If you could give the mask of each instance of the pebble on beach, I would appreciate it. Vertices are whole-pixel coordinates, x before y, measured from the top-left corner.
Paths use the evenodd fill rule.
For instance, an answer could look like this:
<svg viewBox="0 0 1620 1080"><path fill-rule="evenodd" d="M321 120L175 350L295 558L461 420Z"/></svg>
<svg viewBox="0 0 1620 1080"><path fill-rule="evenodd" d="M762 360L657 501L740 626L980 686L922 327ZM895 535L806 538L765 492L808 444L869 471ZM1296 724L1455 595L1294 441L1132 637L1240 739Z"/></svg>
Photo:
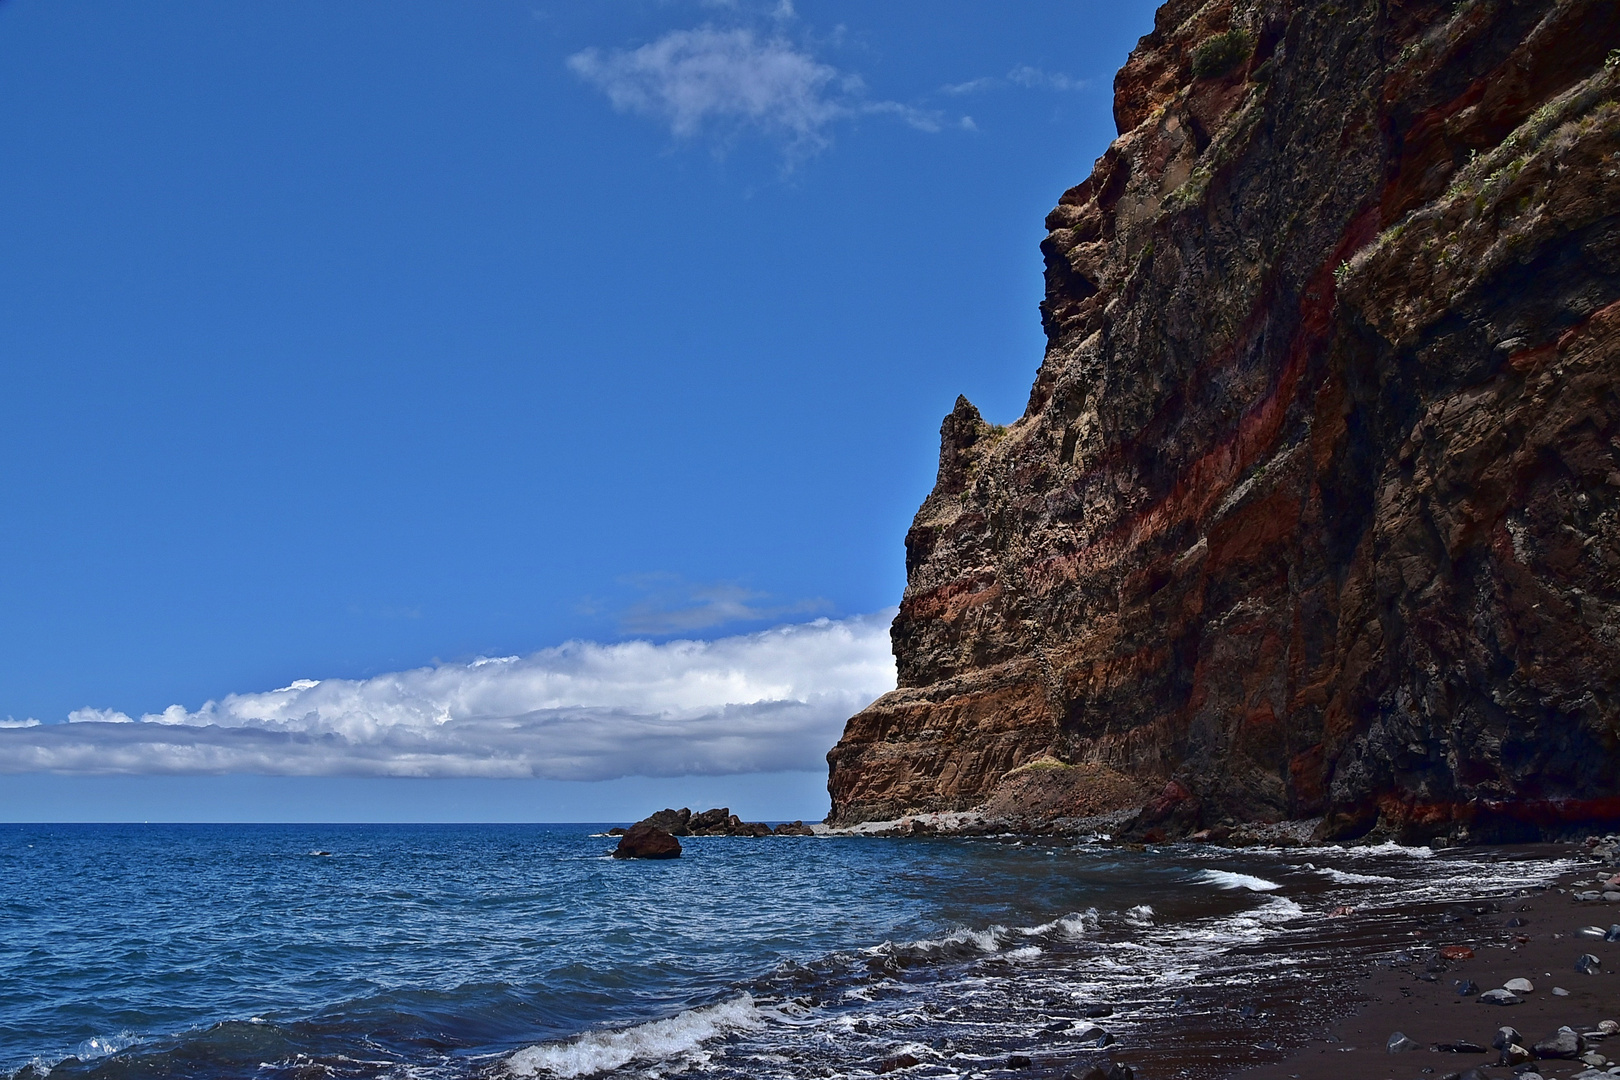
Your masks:
<svg viewBox="0 0 1620 1080"><path fill-rule="evenodd" d="M1593 954L1587 953L1580 956L1576 961L1574 967L1577 972L1590 975L1595 974L1601 967L1601 959Z"/></svg>
<svg viewBox="0 0 1620 1080"><path fill-rule="evenodd" d="M1478 996L1478 1002L1484 1004L1508 1006L1522 1003L1523 999L1507 990L1503 989L1493 989Z"/></svg>
<svg viewBox="0 0 1620 1080"><path fill-rule="evenodd" d="M1503 988L1516 994L1527 994L1533 992L1534 987L1530 980L1522 978L1515 978L1504 983Z"/></svg>
<svg viewBox="0 0 1620 1080"><path fill-rule="evenodd" d="M1391 1034L1387 1041L1387 1049L1389 1053L1396 1053L1414 1051L1422 1048L1420 1044L1398 1031Z"/></svg>

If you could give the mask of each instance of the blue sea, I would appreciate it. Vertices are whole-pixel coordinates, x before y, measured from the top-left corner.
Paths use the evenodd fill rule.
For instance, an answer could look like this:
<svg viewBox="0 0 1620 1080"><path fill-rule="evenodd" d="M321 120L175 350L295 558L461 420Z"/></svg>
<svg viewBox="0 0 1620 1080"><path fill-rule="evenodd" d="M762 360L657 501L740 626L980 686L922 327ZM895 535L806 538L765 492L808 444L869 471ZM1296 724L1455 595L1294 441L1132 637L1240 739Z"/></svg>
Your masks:
<svg viewBox="0 0 1620 1080"><path fill-rule="evenodd" d="M1549 850L1436 852L1394 846L1226 850L1186 845L1134 850L1098 841L1039 841L1015 838L686 838L683 858L666 862L614 861L601 825L392 826L0 825L0 1077L174 1077L312 1080L330 1077L832 1077L905 1070L904 1076L1059 1076L1078 1063L1118 1059L1146 1078L1226 1076L1237 1065L1273 1059L1342 1008L1356 976L1400 935L1422 934L1467 897L1511 896L1567 869Z"/></svg>

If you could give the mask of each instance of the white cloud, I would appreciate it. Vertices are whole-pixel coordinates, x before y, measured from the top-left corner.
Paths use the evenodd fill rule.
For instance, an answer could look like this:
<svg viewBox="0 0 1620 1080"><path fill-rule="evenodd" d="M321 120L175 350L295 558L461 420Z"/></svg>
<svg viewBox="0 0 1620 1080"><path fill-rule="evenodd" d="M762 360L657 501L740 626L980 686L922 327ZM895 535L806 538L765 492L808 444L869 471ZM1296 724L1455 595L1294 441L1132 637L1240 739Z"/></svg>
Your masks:
<svg viewBox="0 0 1620 1080"><path fill-rule="evenodd" d="M1026 88L1065 91L1083 90L1089 84L1088 80L1078 79L1059 73L1049 73L1029 65L1021 65L1011 70L1007 77L1009 81Z"/></svg>
<svg viewBox="0 0 1620 1080"><path fill-rule="evenodd" d="M952 95L962 95L975 93L996 86L1000 80L990 77L981 77L960 83L948 85L941 87L941 92Z"/></svg>
<svg viewBox="0 0 1620 1080"><path fill-rule="evenodd" d="M1090 80L1074 78L1061 73L1051 73L1030 65L1020 65L1011 69L1004 79L987 76L941 87L940 92L948 95L959 96L974 94L999 87L1008 83L1027 89L1062 91L1080 91L1090 86Z"/></svg>
<svg viewBox="0 0 1620 1080"><path fill-rule="evenodd" d="M617 110L649 116L668 124L673 135L684 139L712 133L724 140L746 129L787 140L790 158L810 155L828 145L833 123L866 115L889 115L920 131L937 132L945 126L939 114L895 101L864 101L862 79L823 63L781 36L760 36L750 29L704 28L671 31L656 40L633 50L588 48L567 58L568 68L604 93ZM784 2L772 13L779 24L793 19L792 5Z"/></svg>
<svg viewBox="0 0 1620 1080"><path fill-rule="evenodd" d="M749 589L734 582L693 583L671 574L654 573L627 578L623 582L642 589L644 596L625 610L619 620L621 631L631 634L663 635L694 632L730 623L775 621L790 617L808 617L831 606L826 600L810 599L789 603L760 603L770 599L768 594Z"/></svg>
<svg viewBox="0 0 1620 1080"><path fill-rule="evenodd" d="M605 93L616 109L655 117L668 123L675 136L690 138L712 125L749 127L788 136L795 145L812 149L825 145L827 125L848 111L833 95L858 86L781 38L760 39L751 29L701 29L673 31L632 51L587 49L568 58L569 69Z"/></svg>
<svg viewBox="0 0 1620 1080"><path fill-rule="evenodd" d="M524 657L487 658L383 675L364 680L302 680L269 692L234 694L190 712L179 705L136 719L112 710L81 709L68 722L0 728L0 772L167 773L501 777L596 780L629 775L676 776L819 768L847 718L896 683L887 630L893 611L841 620L826 619L712 641L599 643L573 642Z"/></svg>

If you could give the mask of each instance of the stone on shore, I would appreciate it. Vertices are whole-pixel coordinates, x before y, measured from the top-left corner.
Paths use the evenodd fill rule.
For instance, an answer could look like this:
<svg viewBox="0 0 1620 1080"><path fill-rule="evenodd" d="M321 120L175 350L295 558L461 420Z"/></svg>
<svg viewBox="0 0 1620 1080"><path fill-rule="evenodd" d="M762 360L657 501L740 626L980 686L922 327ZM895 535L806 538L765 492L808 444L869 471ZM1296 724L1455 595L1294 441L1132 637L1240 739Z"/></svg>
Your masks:
<svg viewBox="0 0 1620 1080"><path fill-rule="evenodd" d="M1585 1042L1581 1035L1572 1028L1566 1026L1560 1028L1554 1033L1534 1044L1531 1049L1537 1058L1546 1059L1575 1059L1585 1052Z"/></svg>
<svg viewBox="0 0 1620 1080"><path fill-rule="evenodd" d="M633 826L625 832L613 854L614 858L627 859L631 858L646 859L672 859L680 856L682 850L679 841L669 832L642 822Z"/></svg>
<svg viewBox="0 0 1620 1080"><path fill-rule="evenodd" d="M1386 1046L1389 1054L1413 1051L1421 1049L1421 1045L1401 1032L1397 1031L1389 1036Z"/></svg>
<svg viewBox="0 0 1620 1080"><path fill-rule="evenodd" d="M1522 1003L1523 999L1507 990L1503 989L1494 989L1479 995L1477 1001L1483 1004L1507 1006Z"/></svg>
<svg viewBox="0 0 1620 1080"><path fill-rule="evenodd" d="M1576 961L1574 967L1577 972L1590 975L1598 972L1602 965L1601 959L1593 954L1588 953L1580 956Z"/></svg>

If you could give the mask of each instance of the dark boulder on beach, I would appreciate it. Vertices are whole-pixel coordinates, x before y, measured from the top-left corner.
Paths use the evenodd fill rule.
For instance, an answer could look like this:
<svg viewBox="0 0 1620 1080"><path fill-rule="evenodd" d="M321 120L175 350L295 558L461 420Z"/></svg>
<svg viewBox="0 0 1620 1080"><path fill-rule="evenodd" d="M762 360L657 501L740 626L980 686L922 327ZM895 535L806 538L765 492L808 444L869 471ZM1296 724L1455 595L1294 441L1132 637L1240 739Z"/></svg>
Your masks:
<svg viewBox="0 0 1620 1080"><path fill-rule="evenodd" d="M1575 1059L1585 1052L1586 1047L1584 1038L1572 1028L1566 1026L1534 1044L1531 1049L1536 1057L1542 1059Z"/></svg>
<svg viewBox="0 0 1620 1080"><path fill-rule="evenodd" d="M774 830L774 834L780 836L814 836L814 830L799 820L778 824Z"/></svg>
<svg viewBox="0 0 1620 1080"><path fill-rule="evenodd" d="M877 1065L874 1071L879 1074L883 1074L913 1067L921 1064L921 1060L908 1053L903 1053L882 1059Z"/></svg>
<svg viewBox="0 0 1620 1080"><path fill-rule="evenodd" d="M1089 1065L1077 1067L1064 1074L1063 1080L1135 1080L1135 1073L1130 1067L1115 1063L1105 1067L1100 1065Z"/></svg>
<svg viewBox="0 0 1620 1080"><path fill-rule="evenodd" d="M613 853L613 858L628 859L672 859L681 855L682 849L676 837L667 831L643 822L629 828L621 838L618 846Z"/></svg>

